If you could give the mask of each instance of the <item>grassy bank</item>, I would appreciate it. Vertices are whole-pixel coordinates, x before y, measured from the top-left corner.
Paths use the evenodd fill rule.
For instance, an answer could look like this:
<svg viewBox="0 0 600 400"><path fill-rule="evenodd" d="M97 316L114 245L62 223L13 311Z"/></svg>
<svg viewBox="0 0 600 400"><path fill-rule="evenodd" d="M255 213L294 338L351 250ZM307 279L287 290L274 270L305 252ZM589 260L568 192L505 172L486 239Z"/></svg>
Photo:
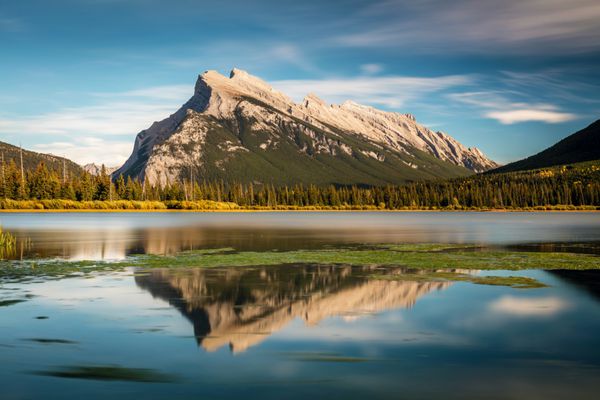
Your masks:
<svg viewBox="0 0 600 400"><path fill-rule="evenodd" d="M84 211L88 210L101 211L152 211L175 210L232 210L239 209L238 204L227 202L219 202L207 200L193 201L130 201L126 200L110 201L87 201L55 200L24 200L20 201L16 200L5 199L0 201L0 211L32 211L43 210L66 211Z"/></svg>
<svg viewBox="0 0 600 400"><path fill-rule="evenodd" d="M126 200L110 201L83 201L61 200L15 200L5 199L0 201L0 212L7 211L135 211L600 211L600 206L553 205L530 207L498 207L494 208L453 206L443 207L403 207L392 209L382 206L378 207L370 205L358 206L347 205L337 206L327 206L323 205L315 206L276 205L271 207L259 206L241 206L232 202L221 202L208 200L190 201L130 201Z"/></svg>

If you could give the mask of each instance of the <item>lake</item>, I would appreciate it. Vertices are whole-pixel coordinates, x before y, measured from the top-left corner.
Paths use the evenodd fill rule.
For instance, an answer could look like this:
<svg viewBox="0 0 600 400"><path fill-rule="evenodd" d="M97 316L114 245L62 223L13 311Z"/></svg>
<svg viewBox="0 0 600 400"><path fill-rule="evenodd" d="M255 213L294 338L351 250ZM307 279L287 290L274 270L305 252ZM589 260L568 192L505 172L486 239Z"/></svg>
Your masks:
<svg viewBox="0 0 600 400"><path fill-rule="evenodd" d="M600 270L462 271L477 276L515 276L533 278L547 287L528 289L423 279L382 280L374 277L383 274L398 276L410 273L404 266L287 264L270 266L199 268L130 268L73 275L63 279L34 276L29 279L0 279L0 379L2 399L95 399L140 397L146 399L318 398L447 399L595 399L600 379ZM182 251L230 248L234 251L279 251L333 249L389 243L458 243L521 251L600 253L600 213L376 213L299 213L136 213L0 214L2 228L18 237L20 245L9 255L15 262L52 259L105 261L120 260L139 254L174 256Z"/></svg>

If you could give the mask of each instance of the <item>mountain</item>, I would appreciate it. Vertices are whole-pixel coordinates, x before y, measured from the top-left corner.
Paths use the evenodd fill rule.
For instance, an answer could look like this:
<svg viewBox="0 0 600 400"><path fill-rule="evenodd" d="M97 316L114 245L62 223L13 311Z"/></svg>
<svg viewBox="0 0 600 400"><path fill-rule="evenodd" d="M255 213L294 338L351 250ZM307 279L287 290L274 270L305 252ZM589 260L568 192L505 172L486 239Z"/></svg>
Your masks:
<svg viewBox="0 0 600 400"><path fill-rule="evenodd" d="M99 165L94 163L90 163L83 166L83 170L90 174L94 176L98 176L102 174L102 169L104 166L106 174L109 175L116 171L119 167L107 167L103 165Z"/></svg>
<svg viewBox="0 0 600 400"><path fill-rule="evenodd" d="M311 93L299 105L263 81L241 70L234 69L228 78L214 71L208 71L199 76L193 96L175 113L138 134L132 155L116 173L162 184L191 177L213 180L283 184L305 183L324 184L354 184L377 185L427 179L456 177L484 171L497 166L476 148L467 148L445 133L433 131L417 123L412 115L381 111L349 101L339 105L328 105Z"/></svg>
<svg viewBox="0 0 600 400"><path fill-rule="evenodd" d="M528 170L566 164L570 164L587 161L600 160L600 120L598 120L587 127L565 138L546 150L522 160L505 165L490 172L509 172L523 170Z"/></svg>
<svg viewBox="0 0 600 400"><path fill-rule="evenodd" d="M61 172L65 166L68 174L78 174L82 172L82 167L70 160L52 155L25 150L23 148L23 166L26 171L33 170L41 163L43 162L49 169ZM14 161L17 166L20 166L20 148L16 146L3 142L0 142L0 163L3 157L6 164Z"/></svg>

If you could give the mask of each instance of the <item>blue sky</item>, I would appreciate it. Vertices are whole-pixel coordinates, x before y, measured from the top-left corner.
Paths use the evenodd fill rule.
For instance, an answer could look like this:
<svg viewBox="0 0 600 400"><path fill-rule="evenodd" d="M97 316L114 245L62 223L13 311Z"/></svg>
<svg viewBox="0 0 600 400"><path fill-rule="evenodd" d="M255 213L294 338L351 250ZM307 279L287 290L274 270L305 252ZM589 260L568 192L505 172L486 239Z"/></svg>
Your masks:
<svg viewBox="0 0 600 400"><path fill-rule="evenodd" d="M95 0L0 0L0 139L42 152L64 155L81 163L94 162L117 166L130 154L136 133L175 111L192 93L197 74L211 68L226 74L235 66L262 78L298 100L311 91L328 101L337 103L350 99L389 110L415 114L417 120L435 130L445 131L466 145L479 147L490 157L503 163L530 155L600 118L600 3L596 0L416 1L381 0L313 1L289 1Z"/></svg>

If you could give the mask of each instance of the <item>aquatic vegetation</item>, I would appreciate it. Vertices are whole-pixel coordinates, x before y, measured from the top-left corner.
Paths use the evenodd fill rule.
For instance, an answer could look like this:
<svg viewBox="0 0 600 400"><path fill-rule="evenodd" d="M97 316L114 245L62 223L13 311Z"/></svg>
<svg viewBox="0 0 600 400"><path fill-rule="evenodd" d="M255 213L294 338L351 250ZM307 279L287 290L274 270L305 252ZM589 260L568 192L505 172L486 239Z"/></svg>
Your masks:
<svg viewBox="0 0 600 400"><path fill-rule="evenodd" d="M365 265L398 266L410 268L432 270L456 269L491 270L558 269L600 269L600 256L585 254L528 252L500 250L463 245L433 244L408 244L398 245L360 246L334 249L256 252L236 252L231 249L213 250L208 251L200 250L181 253L175 256L165 256L147 255L135 257L124 262L124 265L151 268L200 267L204 268L278 265L282 264Z"/></svg>
<svg viewBox="0 0 600 400"><path fill-rule="evenodd" d="M128 267L138 268L136 274L143 273L143 269L160 268L200 268L265 266L289 264L342 265L365 266L392 266L431 271L454 270L515 270L542 269L546 270L563 269L577 270L600 269L600 257L592 254L580 254L559 252L532 252L504 250L466 245L440 244L402 244L400 245L382 245L360 246L314 250L278 251L255 252L251 251L238 252L231 248L199 250L183 252L173 256L151 255L140 255L132 256L123 261L112 262L106 261L81 261L55 260L36 261L32 260L0 262L0 278L6 281L16 281L38 277L46 279L75 277L96 272L122 270ZM498 284L500 278L478 277L480 284ZM522 282L522 286L531 286L532 282ZM476 279L469 276L470 281Z"/></svg>
<svg viewBox="0 0 600 400"><path fill-rule="evenodd" d="M22 252L31 248L32 243L30 238L25 238L17 239L15 236L8 232L4 232L0 225L0 260L4 260L15 256L19 250Z"/></svg>
<svg viewBox="0 0 600 400"><path fill-rule="evenodd" d="M422 272L382 275L373 275L369 277L375 279L401 281L437 281L468 282L482 285L507 286L519 289L542 288L548 286L534 278L518 276L483 276L471 275L447 271L437 271L435 272Z"/></svg>
<svg viewBox="0 0 600 400"><path fill-rule="evenodd" d="M13 235L8 232L4 232L0 225L0 259L3 259L14 253L16 249L17 240Z"/></svg>
<svg viewBox="0 0 600 400"><path fill-rule="evenodd" d="M74 366L62 367L55 370L41 371L34 372L34 374L39 375L64 378L81 379L112 381L127 381L153 383L167 383L174 382L178 379L172 375L165 374L151 369L139 368L129 368L118 366L111 365L107 366Z"/></svg>
<svg viewBox="0 0 600 400"><path fill-rule="evenodd" d="M519 289L542 288L549 286L533 278L516 276L509 276L505 277L499 276L483 276L479 277L471 277L465 280L473 283L482 285L503 286L508 286ZM462 280L461 278L456 280Z"/></svg>

